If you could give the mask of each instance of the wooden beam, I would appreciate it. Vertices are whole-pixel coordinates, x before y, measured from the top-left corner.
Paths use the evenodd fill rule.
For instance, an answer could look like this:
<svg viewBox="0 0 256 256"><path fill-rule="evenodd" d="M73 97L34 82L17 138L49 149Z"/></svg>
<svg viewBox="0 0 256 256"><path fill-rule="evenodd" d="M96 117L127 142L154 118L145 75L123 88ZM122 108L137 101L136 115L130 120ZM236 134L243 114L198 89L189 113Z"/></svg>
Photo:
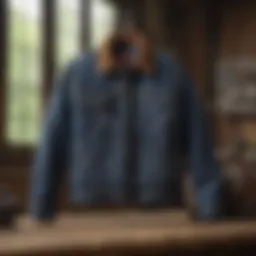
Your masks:
<svg viewBox="0 0 256 256"><path fill-rule="evenodd" d="M43 66L42 64L43 70L42 69L43 79L43 89L42 87L44 100L48 99L49 93L52 89L53 79L55 74L56 62L56 26L56 0L42 0L43 10L43 20L42 24L43 44L42 58Z"/></svg>
<svg viewBox="0 0 256 256"><path fill-rule="evenodd" d="M5 104L6 94L6 86L7 64L6 60L7 54L7 19L8 13L7 0L1 0L0 3L0 147L2 148L4 147L5 123L5 112L6 108Z"/></svg>
<svg viewBox="0 0 256 256"><path fill-rule="evenodd" d="M206 66L206 76L207 80L204 92L204 96L208 104L208 112L210 119L210 127L212 127L213 137L212 141L217 142L218 140L217 128L218 126L218 117L216 116L215 107L216 94L215 93L216 86L215 69L215 64L219 56L220 39L221 21L222 23L221 16L221 8L223 8L223 4L220 0L216 1L212 0L206 3L206 24L207 32L206 30L207 38L207 52L206 57L207 55Z"/></svg>
<svg viewBox="0 0 256 256"><path fill-rule="evenodd" d="M220 42L219 41L220 37L221 21L221 9L223 5L224 4L220 2L222 1L217 1L211 0L206 3L206 10L207 42L207 78L208 76L207 86L205 89L205 96L209 102L210 100L212 104L213 104L215 97L215 79L214 72L216 60L218 59Z"/></svg>
<svg viewBox="0 0 256 256"><path fill-rule="evenodd" d="M80 0L81 10L80 16L79 17L79 21L81 25L80 28L81 26L80 34L81 34L80 38L81 45L81 49L84 51L90 47L91 25L92 22L91 17L91 12L92 0Z"/></svg>

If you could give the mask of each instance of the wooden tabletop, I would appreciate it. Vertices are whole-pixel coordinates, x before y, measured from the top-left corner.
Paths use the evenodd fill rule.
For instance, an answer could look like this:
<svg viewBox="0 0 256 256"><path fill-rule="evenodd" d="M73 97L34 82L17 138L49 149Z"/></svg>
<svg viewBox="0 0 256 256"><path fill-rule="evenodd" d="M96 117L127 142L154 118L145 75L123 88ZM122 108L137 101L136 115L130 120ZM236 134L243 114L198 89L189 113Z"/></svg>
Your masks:
<svg viewBox="0 0 256 256"><path fill-rule="evenodd" d="M28 225L25 216L18 221L17 229L10 231L0 231L0 255L24 255L29 252L34 252L64 250L70 250L73 248L82 248L90 250L96 250L99 248L130 246L157 246L166 245L174 247L185 246L207 246L213 244L237 243L237 241L256 240L256 222L243 222L207 223L195 223L189 220L183 211L160 211L154 212L127 211L123 212L107 212L80 214L63 214L52 226L46 227L32 227Z"/></svg>

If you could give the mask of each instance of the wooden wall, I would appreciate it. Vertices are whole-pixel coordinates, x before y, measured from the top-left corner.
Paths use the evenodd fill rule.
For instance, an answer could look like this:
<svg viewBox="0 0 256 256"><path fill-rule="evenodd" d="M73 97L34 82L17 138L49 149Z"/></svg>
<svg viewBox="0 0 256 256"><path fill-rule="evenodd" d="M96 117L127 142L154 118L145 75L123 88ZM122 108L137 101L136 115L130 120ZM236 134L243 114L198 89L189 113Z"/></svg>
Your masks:
<svg viewBox="0 0 256 256"><path fill-rule="evenodd" d="M221 24L219 46L218 60L222 60L231 57L251 57L256 59L256 2L252 1L240 1L228 4L222 9L221 16L222 20ZM224 118L219 120L219 127L220 143L225 143L225 140L230 137L230 131L242 133L246 140L256 140L256 121L252 119L240 119L235 128L233 125L235 124L228 122L230 121Z"/></svg>

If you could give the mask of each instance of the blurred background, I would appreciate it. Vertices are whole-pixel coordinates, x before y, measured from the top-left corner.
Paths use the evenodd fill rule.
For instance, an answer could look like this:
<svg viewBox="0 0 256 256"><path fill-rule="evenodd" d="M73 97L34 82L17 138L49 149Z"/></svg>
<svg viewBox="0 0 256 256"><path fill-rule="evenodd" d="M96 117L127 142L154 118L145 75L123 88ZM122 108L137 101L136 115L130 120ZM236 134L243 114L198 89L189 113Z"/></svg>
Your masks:
<svg viewBox="0 0 256 256"><path fill-rule="evenodd" d="M27 200L27 190L32 156L38 140L42 115L55 79L70 61L81 53L98 46L102 39L108 35L118 22L123 10L129 9L158 49L165 48L182 63L191 76L195 83L207 110L215 144L215 154L222 168L223 176L225 178L228 195L225 199L231 214L243 216L256 216L256 22L256 2L245 0L228 1L210 0L142 0L136 1L122 0L0 0L0 170L0 186L5 187L20 200L21 204L25 207ZM67 209L64 195L61 209ZM187 191L192 190L191 186L187 184ZM193 202L192 195L188 204Z"/></svg>

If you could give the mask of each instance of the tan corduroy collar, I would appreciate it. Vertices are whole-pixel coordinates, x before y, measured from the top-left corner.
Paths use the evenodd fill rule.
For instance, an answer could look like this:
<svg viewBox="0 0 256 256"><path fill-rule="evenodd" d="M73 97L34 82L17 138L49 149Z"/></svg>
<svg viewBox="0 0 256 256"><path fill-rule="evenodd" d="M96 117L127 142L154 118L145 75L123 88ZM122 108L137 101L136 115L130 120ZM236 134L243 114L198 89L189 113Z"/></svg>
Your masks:
<svg viewBox="0 0 256 256"><path fill-rule="evenodd" d="M152 73L154 69L153 52L153 48L148 39L141 33L136 32L132 34L131 40L133 45L138 49L138 56L139 56L135 64L134 64L136 68L140 70L146 74L150 74ZM109 38L105 40L99 48L96 53L97 57L97 66L98 70L102 73L105 73L115 69L115 62L112 56L111 51L111 46L113 41L122 36L125 34L119 33L109 37Z"/></svg>

